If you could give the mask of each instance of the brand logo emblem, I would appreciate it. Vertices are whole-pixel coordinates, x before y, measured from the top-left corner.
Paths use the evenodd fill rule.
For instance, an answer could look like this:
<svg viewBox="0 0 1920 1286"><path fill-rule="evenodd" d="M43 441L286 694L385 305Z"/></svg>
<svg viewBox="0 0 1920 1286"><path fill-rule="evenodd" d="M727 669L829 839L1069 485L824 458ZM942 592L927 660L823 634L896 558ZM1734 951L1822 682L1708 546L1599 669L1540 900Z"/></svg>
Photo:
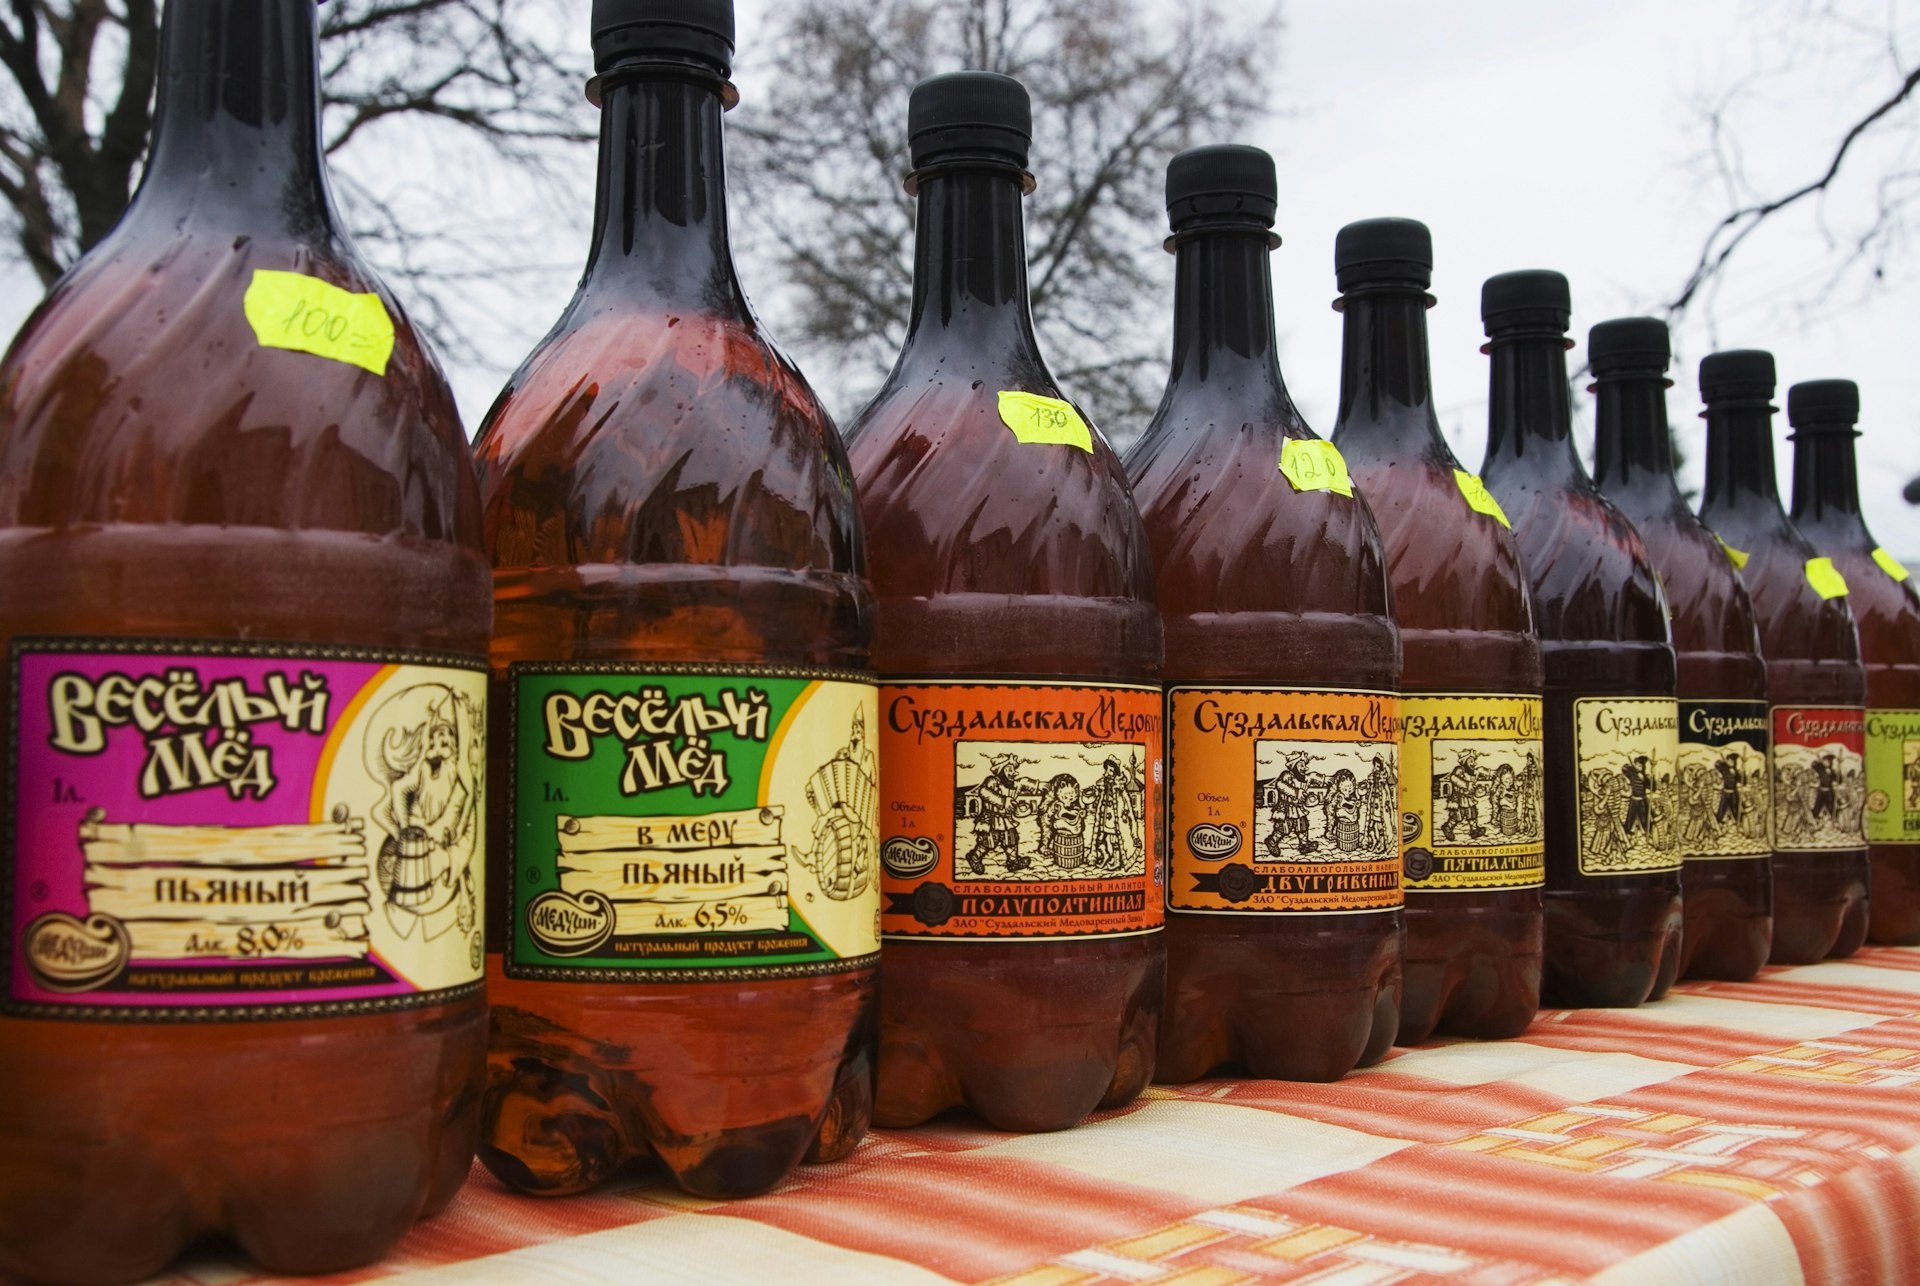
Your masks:
<svg viewBox="0 0 1920 1286"><path fill-rule="evenodd" d="M26 927L23 945L25 960L37 984L52 992L71 993L90 991L111 981L122 972L131 954L131 941L126 927L118 919L102 914L89 915L84 921L66 912L51 912L40 916Z"/></svg>
<svg viewBox="0 0 1920 1286"><path fill-rule="evenodd" d="M1240 828L1232 824L1207 824L1194 825L1187 833L1187 845L1196 858L1208 861L1218 861L1234 855L1242 847L1243 837Z"/></svg>
<svg viewBox="0 0 1920 1286"><path fill-rule="evenodd" d="M932 838L922 837L893 837L886 840L881 849L881 860L887 871L896 877L910 878L924 874L931 870L939 857L939 846Z"/></svg>
<svg viewBox="0 0 1920 1286"><path fill-rule="evenodd" d="M540 948L555 956L576 956L590 954L613 937L617 917L612 903L604 894L589 890L576 895L559 890L550 890L531 899L526 910L526 922L529 933Z"/></svg>

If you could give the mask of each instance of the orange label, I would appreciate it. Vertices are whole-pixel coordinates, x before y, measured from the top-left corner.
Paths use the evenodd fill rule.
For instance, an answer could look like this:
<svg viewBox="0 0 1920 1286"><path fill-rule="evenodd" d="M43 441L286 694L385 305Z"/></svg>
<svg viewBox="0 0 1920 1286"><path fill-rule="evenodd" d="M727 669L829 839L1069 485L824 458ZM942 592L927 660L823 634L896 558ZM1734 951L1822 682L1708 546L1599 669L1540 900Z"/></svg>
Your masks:
<svg viewBox="0 0 1920 1286"><path fill-rule="evenodd" d="M1169 908L1175 911L1215 913L1311 912L1338 913L1390 910L1403 905L1398 800L1399 698L1386 692L1173 688L1168 692L1169 796L1172 842Z"/></svg>
<svg viewBox="0 0 1920 1286"><path fill-rule="evenodd" d="M1143 684L929 681L882 685L879 745L883 937L1050 939L1128 935L1156 931L1164 922L1163 856L1159 851L1163 716L1159 688Z"/></svg>

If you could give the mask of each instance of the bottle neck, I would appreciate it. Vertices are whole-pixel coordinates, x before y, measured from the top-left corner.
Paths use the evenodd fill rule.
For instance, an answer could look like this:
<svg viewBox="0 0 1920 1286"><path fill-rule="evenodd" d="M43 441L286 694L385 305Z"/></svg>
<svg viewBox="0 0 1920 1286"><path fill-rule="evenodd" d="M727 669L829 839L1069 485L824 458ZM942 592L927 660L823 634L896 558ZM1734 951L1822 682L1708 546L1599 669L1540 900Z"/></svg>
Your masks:
<svg viewBox="0 0 1920 1286"><path fill-rule="evenodd" d="M684 74L648 69L610 72L602 82L602 110L592 248L581 289L608 286L628 295L637 292L711 311L745 310L732 259L727 226L720 76L689 68Z"/></svg>
<svg viewBox="0 0 1920 1286"><path fill-rule="evenodd" d="M1340 438L1409 450L1431 443L1445 445L1433 407L1427 315L1429 301L1425 290L1373 288L1350 292L1342 297L1343 343L1338 422Z"/></svg>
<svg viewBox="0 0 1920 1286"><path fill-rule="evenodd" d="M1565 338L1557 332L1497 336L1491 341L1489 435L1484 474L1523 470L1541 478L1561 476L1570 479L1584 476L1572 439Z"/></svg>
<svg viewBox="0 0 1920 1286"><path fill-rule="evenodd" d="M1666 378L1663 370L1653 369L1610 374L1598 379L1596 398L1596 431L1593 476L1596 484L1613 497L1637 496L1660 506L1685 506L1674 475L1673 453L1666 404Z"/></svg>
<svg viewBox="0 0 1920 1286"><path fill-rule="evenodd" d="M1780 511L1780 502L1775 472L1771 406L1757 401L1730 405L1709 403L1706 411L1707 429L1706 472L1701 514L1755 507Z"/></svg>
<svg viewBox="0 0 1920 1286"><path fill-rule="evenodd" d="M334 219L324 172L319 123L315 10L312 0L170 0L164 7L155 126L146 171L129 209L129 219L156 218L178 225L207 208L225 212L227 225L238 210L310 238L330 232Z"/></svg>
<svg viewBox="0 0 1920 1286"><path fill-rule="evenodd" d="M1175 385L1224 382L1232 384L1240 395L1254 388L1283 389L1277 358L1270 260L1272 242L1268 230L1251 226L1244 228L1214 229L1183 239L1176 248L1173 342L1170 382Z"/></svg>
<svg viewBox="0 0 1920 1286"><path fill-rule="evenodd" d="M1792 507L1791 516L1796 525L1841 534L1867 535L1860 508L1854 434L1851 430L1839 431L1798 431L1794 438Z"/></svg>
<svg viewBox="0 0 1920 1286"><path fill-rule="evenodd" d="M1010 164L940 169L919 179L913 294L904 359L915 353L956 347L974 354L1038 354L1030 314L1020 175Z"/></svg>

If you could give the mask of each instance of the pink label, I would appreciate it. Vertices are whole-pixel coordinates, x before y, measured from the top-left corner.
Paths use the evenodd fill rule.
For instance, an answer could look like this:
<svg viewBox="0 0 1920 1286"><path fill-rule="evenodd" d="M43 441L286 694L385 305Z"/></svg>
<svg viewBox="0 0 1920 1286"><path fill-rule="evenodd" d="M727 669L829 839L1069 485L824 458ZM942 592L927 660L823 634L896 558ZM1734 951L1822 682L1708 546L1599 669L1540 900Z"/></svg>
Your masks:
<svg viewBox="0 0 1920 1286"><path fill-rule="evenodd" d="M183 1020L322 1016L439 1003L481 987L486 666L477 658L305 645L221 645L173 641L56 639L14 642L6 783L12 820L0 840L0 927L8 960L3 1012L46 1017Z"/></svg>

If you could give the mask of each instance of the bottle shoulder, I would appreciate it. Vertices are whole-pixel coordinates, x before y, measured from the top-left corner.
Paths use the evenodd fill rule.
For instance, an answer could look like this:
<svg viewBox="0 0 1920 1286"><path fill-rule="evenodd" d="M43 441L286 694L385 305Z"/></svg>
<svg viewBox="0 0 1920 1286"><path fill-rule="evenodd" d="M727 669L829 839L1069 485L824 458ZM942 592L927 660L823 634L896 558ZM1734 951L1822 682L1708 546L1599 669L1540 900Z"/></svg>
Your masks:
<svg viewBox="0 0 1920 1286"><path fill-rule="evenodd" d="M1543 641L1607 641L1672 644L1665 598L1637 530L1617 507L1581 476L1553 483L1510 477L1489 484L1508 515L1533 589L1536 622Z"/></svg>
<svg viewBox="0 0 1920 1286"><path fill-rule="evenodd" d="M1665 591L1671 613L1674 645L1680 652L1735 653L1758 651L1758 638L1753 603L1728 553L1705 524L1684 508L1644 518L1637 524L1643 543Z"/></svg>
<svg viewBox="0 0 1920 1286"><path fill-rule="evenodd" d="M1870 536L1860 542L1846 545L1826 544L1820 546L1842 574L1848 587L1847 599L1860 635L1863 658L1872 663L1920 665L1920 597L1911 578L1896 579L1873 557L1875 547Z"/></svg>
<svg viewBox="0 0 1920 1286"><path fill-rule="evenodd" d="M1846 594L1828 597L1810 576L1810 563L1822 555L1783 515L1778 527L1768 530L1763 528L1746 537L1745 560L1739 573L1752 601L1766 660L1805 660L1857 662L1860 656L1857 626Z"/></svg>
<svg viewBox="0 0 1920 1286"><path fill-rule="evenodd" d="M1348 453L1347 463L1376 520L1389 569L1396 615L1404 629L1530 633L1535 629L1531 596L1516 538L1500 517L1473 508L1460 476L1464 471L1442 441L1414 455L1391 457Z"/></svg>
<svg viewBox="0 0 1920 1286"><path fill-rule="evenodd" d="M1318 486L1308 464L1295 465L1298 481L1284 471L1290 444L1323 444L1294 414L1275 416L1256 407L1237 425L1229 415L1204 424L1178 422L1177 412L1166 406L1127 459L1161 585L1161 605L1166 616L1242 612L1388 616L1391 600L1379 528L1360 487L1350 485L1353 495Z"/></svg>
<svg viewBox="0 0 1920 1286"><path fill-rule="evenodd" d="M882 600L948 594L1038 596L1154 601L1154 578L1142 523L1117 454L1079 408L1075 410L1088 432L1083 442L1046 440L1051 434L1016 431L1002 415L1001 392L1061 399L1045 371L985 364L974 372L904 378L899 370L852 422L849 454L873 558L873 582Z"/></svg>
<svg viewBox="0 0 1920 1286"><path fill-rule="evenodd" d="M480 544L478 495L466 436L444 374L394 297L344 241L324 235L308 243L282 232L234 231L195 222L158 233L129 221L74 266L28 320L0 365L0 524L54 527L93 522L287 527ZM390 352L382 340L383 322L392 328Z"/></svg>
<svg viewBox="0 0 1920 1286"><path fill-rule="evenodd" d="M602 564L710 564L862 572L864 557L844 444L830 418L799 372L746 317L651 307L587 306L578 298L500 393L475 444L481 475L488 546L496 567Z"/></svg>

